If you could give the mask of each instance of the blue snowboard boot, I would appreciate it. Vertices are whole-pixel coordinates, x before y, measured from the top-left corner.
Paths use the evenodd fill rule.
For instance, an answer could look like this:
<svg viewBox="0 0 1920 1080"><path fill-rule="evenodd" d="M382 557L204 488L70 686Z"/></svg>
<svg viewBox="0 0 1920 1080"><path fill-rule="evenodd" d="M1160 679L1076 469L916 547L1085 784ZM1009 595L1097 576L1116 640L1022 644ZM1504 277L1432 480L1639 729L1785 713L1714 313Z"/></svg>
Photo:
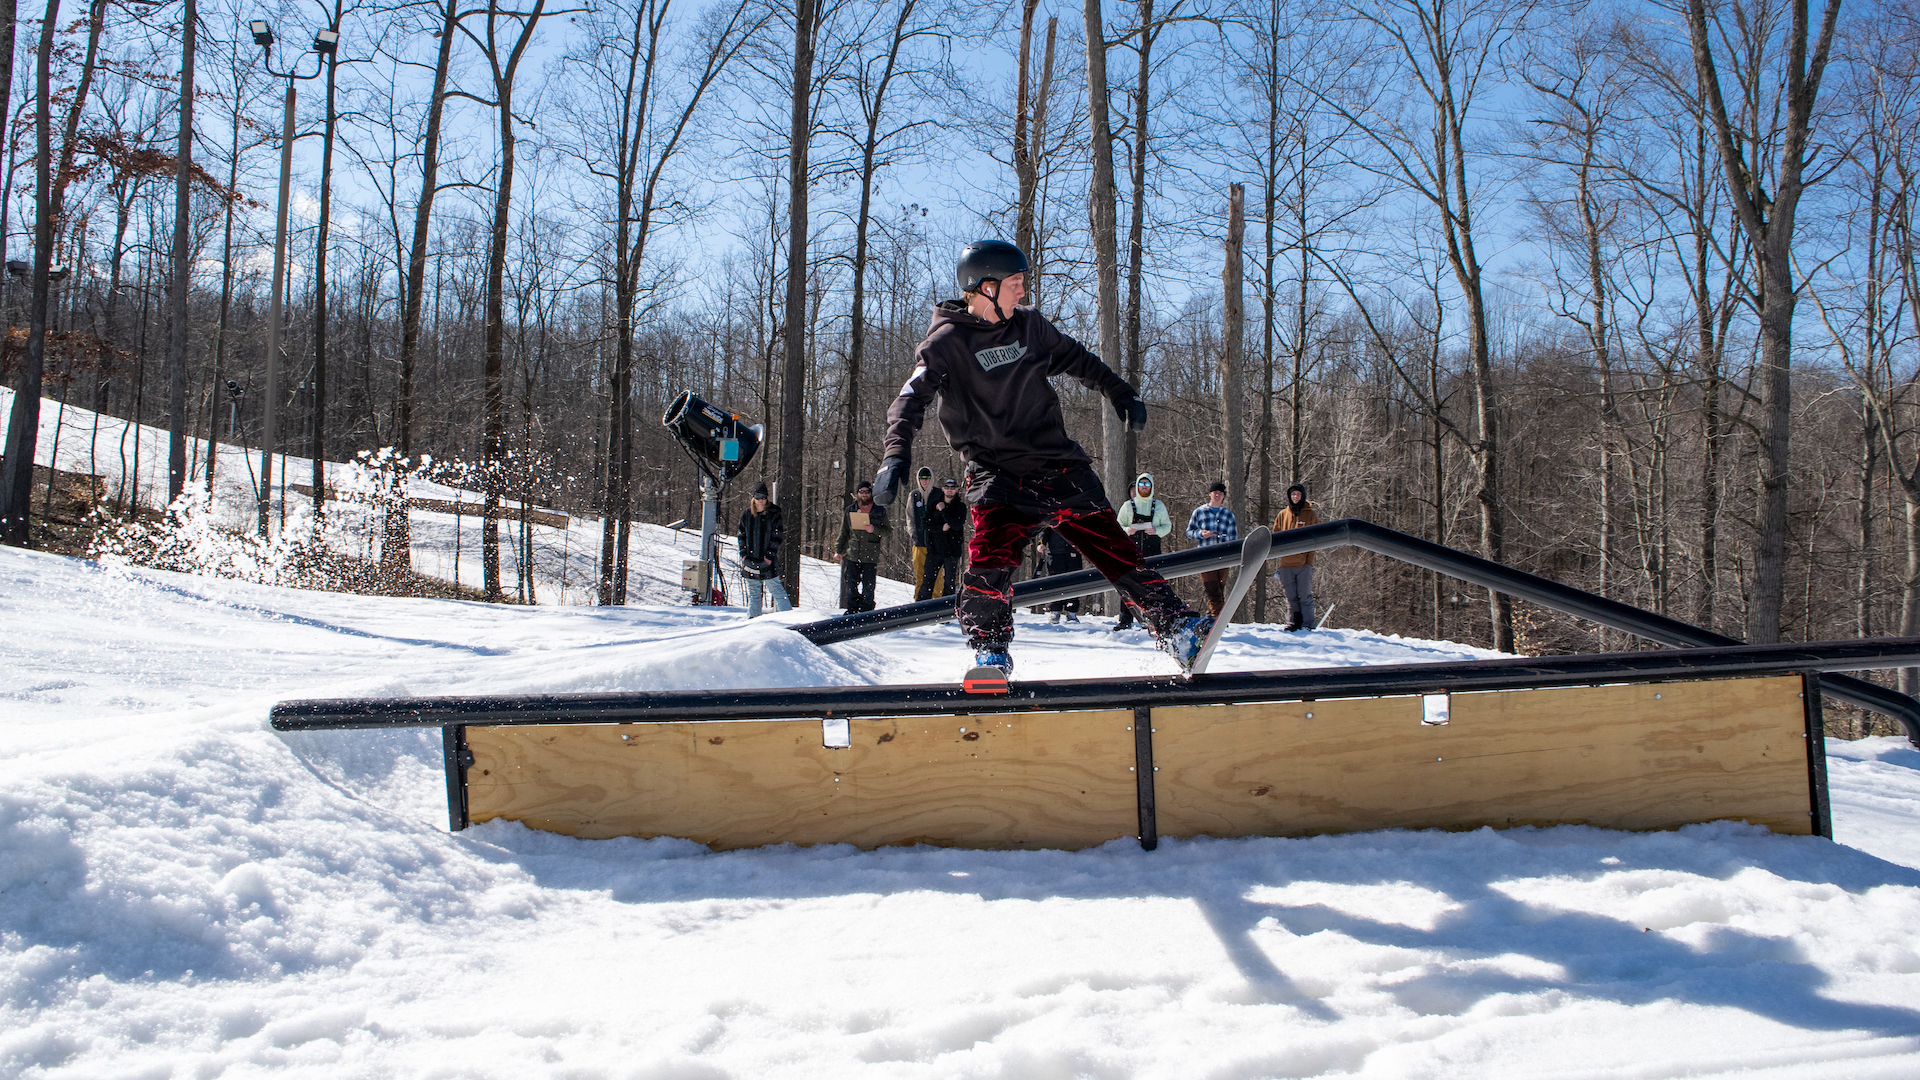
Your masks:
<svg viewBox="0 0 1920 1080"><path fill-rule="evenodd" d="M1179 664L1182 672L1190 672L1193 664L1214 625L1214 617L1195 614L1176 620L1159 642L1159 647L1174 657Z"/></svg>
<svg viewBox="0 0 1920 1080"><path fill-rule="evenodd" d="M989 647L977 650L974 662L974 667L996 667L1001 669L1004 674L1010 675L1013 669L1013 662L1009 654L1004 647L998 648Z"/></svg>

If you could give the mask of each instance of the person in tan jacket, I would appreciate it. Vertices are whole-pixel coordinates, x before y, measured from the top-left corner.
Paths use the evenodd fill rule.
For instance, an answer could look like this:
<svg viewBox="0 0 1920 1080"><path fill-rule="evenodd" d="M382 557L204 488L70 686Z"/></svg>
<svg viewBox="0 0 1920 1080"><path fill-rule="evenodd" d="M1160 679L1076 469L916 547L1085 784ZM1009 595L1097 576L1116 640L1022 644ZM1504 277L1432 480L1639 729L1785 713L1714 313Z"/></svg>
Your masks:
<svg viewBox="0 0 1920 1080"><path fill-rule="evenodd" d="M1314 619L1314 599L1312 593L1313 551L1281 557L1274 578L1282 584L1289 603L1289 619L1283 629L1290 631L1312 628ZM1320 520L1313 505L1306 497L1304 486L1296 482L1286 490L1286 504L1279 512L1272 526L1273 533L1278 534L1287 530L1317 524Z"/></svg>

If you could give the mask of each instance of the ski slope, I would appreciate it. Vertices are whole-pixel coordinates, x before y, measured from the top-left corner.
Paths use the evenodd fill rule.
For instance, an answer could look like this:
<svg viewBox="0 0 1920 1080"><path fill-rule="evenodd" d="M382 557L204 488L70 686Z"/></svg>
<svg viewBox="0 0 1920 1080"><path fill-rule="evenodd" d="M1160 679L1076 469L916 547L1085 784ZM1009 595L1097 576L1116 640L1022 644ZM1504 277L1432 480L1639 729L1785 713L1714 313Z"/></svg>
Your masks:
<svg viewBox="0 0 1920 1080"><path fill-rule="evenodd" d="M1127 840L1080 853L783 847L718 854L682 840L580 841L496 822L448 834L438 732L275 734L265 718L275 700L319 696L707 688L951 680L968 657L952 627L933 626L817 649L784 628L808 613L744 621L737 609L520 607L300 592L0 550L0 1077L998 1078L1539 1077L1914 1077L1920 1068L1920 753L1891 738L1831 746L1836 843L1720 823L1649 835L1576 828L1376 833L1297 840L1165 841L1152 853ZM1482 651L1347 630L1293 635L1236 625L1214 661L1220 670L1466 658ZM1022 613L1015 655L1029 678L1172 671L1172 661L1099 619L1062 627Z"/></svg>
<svg viewBox="0 0 1920 1080"><path fill-rule="evenodd" d="M108 500L156 510L165 508L168 477L168 430L43 398L35 456L36 464L104 478ZM533 524L529 555L518 547L518 522L506 521L501 528L501 576L507 593L515 598L521 558L532 562L535 604L588 605L595 603L602 528L600 517L572 515L568 529ZM414 509L410 513L412 566L424 576L477 588L483 580L481 516ZM691 533L635 522L629 542L629 601L646 604L686 604L689 595L679 587L682 562L698 559L698 523ZM216 441L212 521L227 528L251 532L257 519L259 451ZM378 523L363 504L331 501L333 543L345 551L372 559L378 553ZM312 484L312 458L286 454L274 458L274 519L306 520L311 496L287 492L286 484ZM802 571L802 596L822 599L816 610L837 610L838 568L829 562L805 559ZM409 488L412 498L477 505L480 494L415 478ZM729 543L722 548L722 569L731 599L744 604L736 553ZM204 488L206 443L189 440L190 491ZM331 460L324 465L329 489L355 490L355 468ZM911 601L912 586L881 582L878 598L883 605ZM13 391L0 386L0 439L8 428Z"/></svg>

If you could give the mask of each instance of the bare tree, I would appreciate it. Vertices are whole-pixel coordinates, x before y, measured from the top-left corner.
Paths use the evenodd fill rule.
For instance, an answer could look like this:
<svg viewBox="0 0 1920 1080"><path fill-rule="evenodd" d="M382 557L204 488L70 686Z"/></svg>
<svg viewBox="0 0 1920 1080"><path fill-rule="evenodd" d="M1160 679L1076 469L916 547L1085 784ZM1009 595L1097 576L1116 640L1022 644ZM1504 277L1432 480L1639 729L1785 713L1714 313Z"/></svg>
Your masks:
<svg viewBox="0 0 1920 1080"><path fill-rule="evenodd" d="M846 393L843 460L850 473L859 457L856 437L861 417L859 397L869 331L866 300L873 195L879 169L888 163L895 142L931 122L923 118L892 125L887 110L897 105L888 95L899 79L911 79L922 73L911 56L903 55L918 39L939 34L938 24L918 19L917 0L896 0L891 27L884 30L876 53L852 65L849 80L860 111L858 136L860 197L855 221L848 350L846 362Z"/></svg>
<svg viewBox="0 0 1920 1080"><path fill-rule="evenodd" d="M194 76L198 23L196 0L183 0L178 140L176 155L174 225L172 249L172 273L169 292L169 332L168 355L169 389L169 448L168 503L182 495L188 479L186 409L188 310L188 293L191 286L192 225L191 216L192 155L194 135Z"/></svg>
<svg viewBox="0 0 1920 1080"><path fill-rule="evenodd" d="M662 105L672 57L670 27L672 0L632 0L627 5L593 14L594 42L580 66L595 76L596 133L592 149L583 154L590 172L611 183L614 209L613 313L615 358L610 374L611 412L606 460L599 602L606 606L626 603L633 450L632 409L636 321L642 267L654 234L667 171L689 138L697 112L730 62L766 21L765 10L743 6L720 12L718 18L699 31L682 97Z"/></svg>
<svg viewBox="0 0 1920 1080"><path fill-rule="evenodd" d="M1760 339L1760 405L1762 410L1759 542L1746 636L1756 644L1779 641L1784 597L1790 455L1792 320L1799 289L1792 260L1796 213L1806 186L1820 177L1809 172L1817 151L1810 142L1816 100L1834 35L1841 2L1828 0L1814 40L1806 0L1793 3L1784 29L1777 25L1777 12L1765 3L1730 0L1709 16L1703 0L1688 0L1686 15L1697 78L1720 157L1726 188L1755 259L1760 279L1745 297L1758 315ZM1716 37L1730 58L1741 110L1729 112L1714 55ZM1730 15L1735 27L1730 33L1723 20ZM1769 101L1777 85L1780 98Z"/></svg>
<svg viewBox="0 0 1920 1080"><path fill-rule="evenodd" d="M483 587L488 600L503 600L500 572L499 519L501 504L501 478L505 450L504 325L504 277L517 138L516 126L527 122L513 111L519 66L533 40L547 0L535 0L530 8L520 11L502 10L498 0L490 0L485 10L472 13L480 17L482 29L476 33L463 19L460 29L479 47L487 63L493 96L491 100L475 98L495 108L498 120L499 157L496 169L486 271L483 366L484 422L482 454L485 477L485 501L482 537Z"/></svg>
<svg viewBox="0 0 1920 1080"><path fill-rule="evenodd" d="M30 544L29 519L33 461L39 424L54 241L65 212L65 194L71 181L80 128L97 63L107 0L93 0L87 22L87 41L77 84L67 105L57 165L52 158L52 69L59 0L47 0L36 64L36 96L35 231L26 361L12 404L5 446L5 464L0 476L0 542L21 546Z"/></svg>
<svg viewBox="0 0 1920 1080"><path fill-rule="evenodd" d="M1507 525L1502 485L1498 395L1493 373L1483 264L1478 253L1476 170L1469 161L1470 127L1479 123L1480 93L1493 90L1503 47L1523 28L1535 5L1531 0L1394 0L1390 3L1352 5L1349 16L1371 27L1383 55L1382 87L1398 87L1397 92L1378 94L1359 107L1335 95L1321 94L1321 101L1351 121L1380 154L1363 165L1401 185L1430 206L1436 216L1444 252L1465 307L1469 372L1475 400L1475 429L1467 448L1476 470L1475 499L1479 509L1481 555L1496 562L1505 562ZM1515 647L1512 598L1491 592L1489 602L1494 648L1509 652Z"/></svg>
<svg viewBox="0 0 1920 1080"><path fill-rule="evenodd" d="M819 0L794 0L790 140L788 164L788 241L783 329L785 351L781 399L779 494L785 515L795 532L794 540L783 545L782 582L794 605L800 604L800 557L806 512L803 481L804 471L807 320L809 153L812 129L815 49L822 16Z"/></svg>
<svg viewBox="0 0 1920 1080"><path fill-rule="evenodd" d="M1118 272L1117 191L1113 170L1113 143L1107 74L1107 49L1101 0L1083 0L1092 169L1089 192L1089 217L1097 287L1099 353L1109 364L1121 362L1120 307ZM1124 475L1126 438L1125 423L1111 410L1101 410L1102 449L1101 479L1109 494L1125 491L1129 478Z"/></svg>
<svg viewBox="0 0 1920 1080"><path fill-rule="evenodd" d="M435 66L428 95L426 121L419 148L421 155L421 183L406 260L400 281L402 295L399 360L399 382L395 402L395 440L401 456L411 461L413 454L415 383L419 359L428 245L434 202L438 191L443 117L457 28L460 20L459 0L436 1L433 6L439 24ZM411 564L410 516L403 512L388 515L388 532L382 543L382 561L392 568Z"/></svg>
<svg viewBox="0 0 1920 1080"><path fill-rule="evenodd" d="M1542 103L1524 151L1530 163L1552 166L1551 180L1537 177L1531 186L1554 263L1554 281L1547 300L1553 312L1580 325L1598 383L1598 593L1611 597L1620 571L1619 522L1621 457L1627 454L1625 427L1618 399L1612 299L1614 229L1623 211L1624 193L1610 194L1619 177L1608 165L1622 157L1610 141L1629 135L1623 109L1634 80L1608 66L1604 52L1584 27L1576 27L1564 39L1541 36L1521 75Z"/></svg>

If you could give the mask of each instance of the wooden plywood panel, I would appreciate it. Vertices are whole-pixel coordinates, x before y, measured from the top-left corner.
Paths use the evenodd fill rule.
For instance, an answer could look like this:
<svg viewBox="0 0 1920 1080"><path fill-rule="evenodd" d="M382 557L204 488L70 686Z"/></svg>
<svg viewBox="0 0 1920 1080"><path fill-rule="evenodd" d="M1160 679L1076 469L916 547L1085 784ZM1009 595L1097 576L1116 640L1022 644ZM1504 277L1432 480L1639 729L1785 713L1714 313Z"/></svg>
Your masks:
<svg viewBox="0 0 1920 1080"><path fill-rule="evenodd" d="M1457 829L1574 823L1624 829L1658 829L1717 819L1743 819L1785 833L1811 833L1801 679L1777 678L1453 694L1449 724L1423 727L1420 696L1154 710L1158 827L1163 836L1301 835L1392 827Z"/></svg>
<svg viewBox="0 0 1920 1080"><path fill-rule="evenodd" d="M467 739L476 761L469 771L469 816L475 823L502 816L535 827L589 838L671 835L726 849L776 843L850 843L865 847L923 842L982 848L1080 848L1135 834L1137 823L1130 711L852 719L850 747L825 749L819 720L468 728Z"/></svg>

